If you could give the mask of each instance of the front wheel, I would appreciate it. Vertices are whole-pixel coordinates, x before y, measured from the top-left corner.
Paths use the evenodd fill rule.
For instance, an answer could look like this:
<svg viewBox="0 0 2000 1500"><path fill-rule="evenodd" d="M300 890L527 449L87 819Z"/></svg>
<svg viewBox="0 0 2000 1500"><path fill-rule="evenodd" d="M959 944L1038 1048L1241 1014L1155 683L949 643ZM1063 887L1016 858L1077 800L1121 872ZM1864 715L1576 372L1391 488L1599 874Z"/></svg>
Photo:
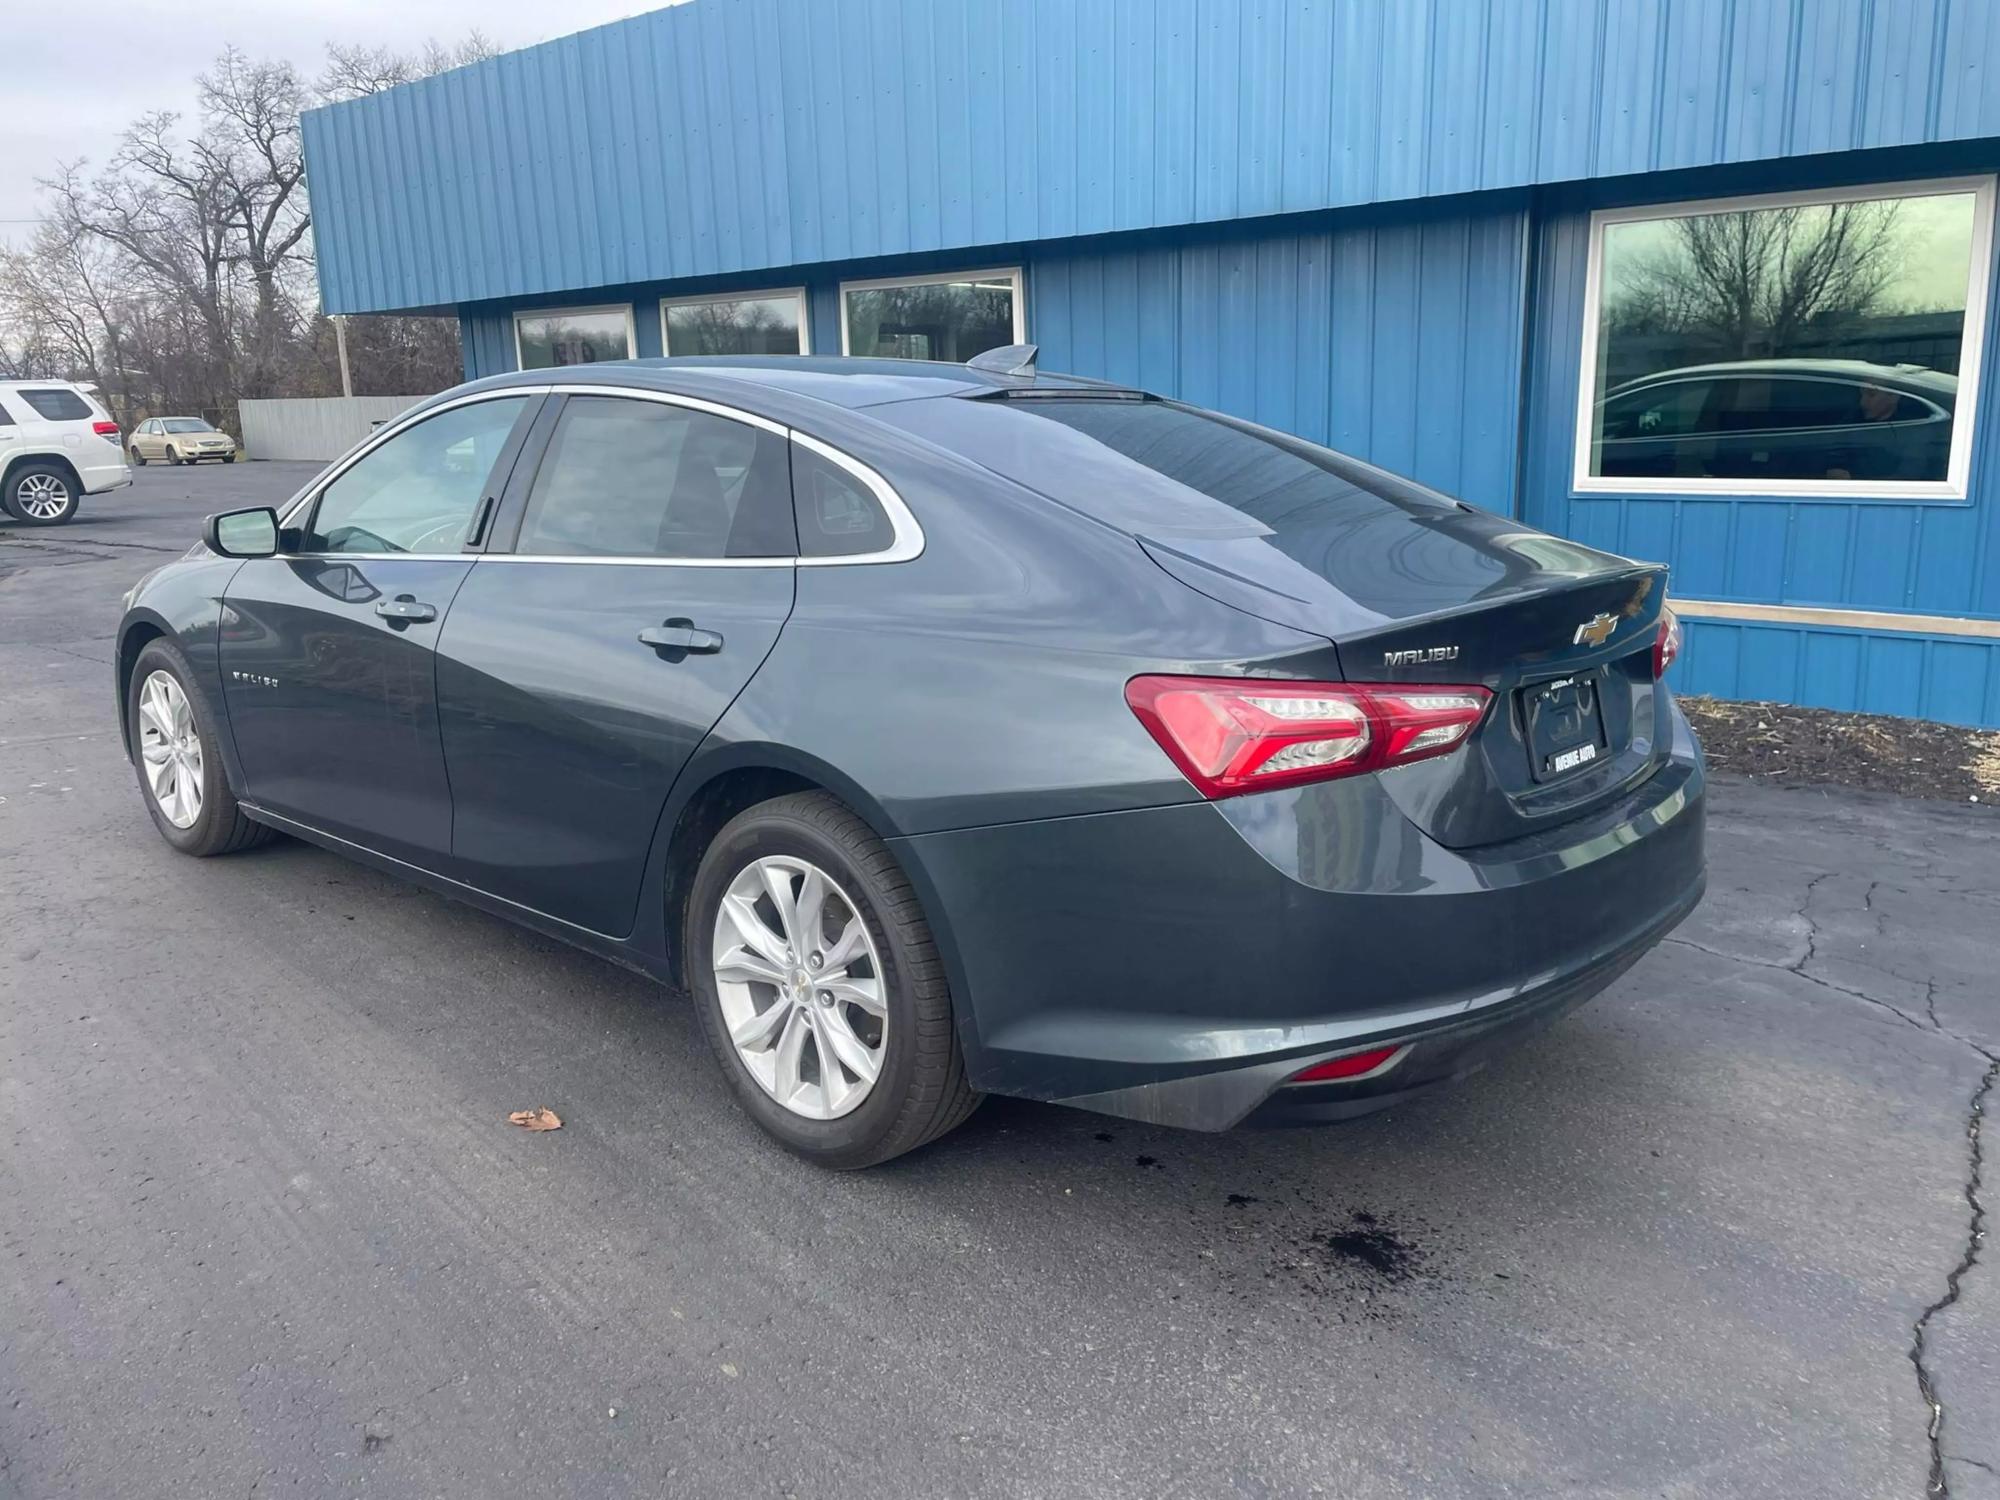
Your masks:
<svg viewBox="0 0 2000 1500"><path fill-rule="evenodd" d="M237 458L237 454L232 453L223 455L221 462L227 464L233 464Z"/></svg>
<svg viewBox="0 0 2000 1500"><path fill-rule="evenodd" d="M216 734L185 657L167 641L157 638L141 651L127 689L127 717L131 756L149 813L163 838L178 851L199 857L232 852L267 841L272 832L243 814L227 783L217 746Z"/></svg>
<svg viewBox="0 0 2000 1500"><path fill-rule="evenodd" d="M79 502L79 488L73 476L57 464L29 461L13 470L0 494L6 510L18 520L28 525L58 525L70 521L76 513Z"/></svg>
<svg viewBox="0 0 2000 1500"><path fill-rule="evenodd" d="M170 466L179 466L185 461L174 447L170 446L166 449L166 456Z"/></svg>
<svg viewBox="0 0 2000 1500"><path fill-rule="evenodd" d="M849 1170L887 1161L947 1133L969 1116L981 1098L966 1082L943 965L913 890L890 850L858 816L828 793L792 794L747 810L724 827L704 854L690 895L683 950L703 1026L740 1103L766 1131L794 1152L821 1166Z"/></svg>

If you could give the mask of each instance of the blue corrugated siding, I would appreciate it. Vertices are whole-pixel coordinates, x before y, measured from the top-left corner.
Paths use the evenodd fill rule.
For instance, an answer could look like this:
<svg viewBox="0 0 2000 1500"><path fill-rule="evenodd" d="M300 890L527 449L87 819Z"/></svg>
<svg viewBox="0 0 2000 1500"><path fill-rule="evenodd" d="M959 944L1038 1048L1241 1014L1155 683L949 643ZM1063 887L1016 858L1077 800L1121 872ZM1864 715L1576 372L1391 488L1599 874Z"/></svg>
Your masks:
<svg viewBox="0 0 2000 1500"><path fill-rule="evenodd" d="M1467 211L1422 213L1380 223L1335 223L1326 216L1281 221L1261 236L1206 229L1095 244L1031 247L990 257L991 263L1024 265L1029 333L1045 367L1136 384L1324 442L1498 510L1509 510L1515 474L1524 327L1526 205L1488 200ZM514 368L511 305L466 310L461 321L468 378ZM839 352L838 284L848 267L777 273L770 283L807 284L814 350ZM649 284L592 291L590 301L632 303L641 356L659 355L658 299L688 287Z"/></svg>
<svg viewBox="0 0 2000 1500"><path fill-rule="evenodd" d="M2000 0L806 0L695 0L304 117L323 301L334 313L420 307L876 256L1058 238L1705 165L2000 134L2000 93L1985 76L2000 49Z"/></svg>
<svg viewBox="0 0 2000 1500"><path fill-rule="evenodd" d="M1821 708L1928 718L1980 727L2000 727L2000 641L1919 634L1876 634L1855 630L1730 621L1690 620L1686 624L1686 651L1674 674L1680 690L1726 698L1786 702Z"/></svg>

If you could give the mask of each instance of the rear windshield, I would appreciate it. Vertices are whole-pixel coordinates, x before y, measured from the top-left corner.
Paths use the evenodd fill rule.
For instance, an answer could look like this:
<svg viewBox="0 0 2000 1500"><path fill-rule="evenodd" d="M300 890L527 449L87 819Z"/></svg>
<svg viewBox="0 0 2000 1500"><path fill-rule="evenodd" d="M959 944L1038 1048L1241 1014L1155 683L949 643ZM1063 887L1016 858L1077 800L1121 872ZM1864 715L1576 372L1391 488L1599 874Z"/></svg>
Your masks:
<svg viewBox="0 0 2000 1500"><path fill-rule="evenodd" d="M90 419L94 414L89 404L75 392L52 388L23 388L16 393L44 419L54 421Z"/></svg>

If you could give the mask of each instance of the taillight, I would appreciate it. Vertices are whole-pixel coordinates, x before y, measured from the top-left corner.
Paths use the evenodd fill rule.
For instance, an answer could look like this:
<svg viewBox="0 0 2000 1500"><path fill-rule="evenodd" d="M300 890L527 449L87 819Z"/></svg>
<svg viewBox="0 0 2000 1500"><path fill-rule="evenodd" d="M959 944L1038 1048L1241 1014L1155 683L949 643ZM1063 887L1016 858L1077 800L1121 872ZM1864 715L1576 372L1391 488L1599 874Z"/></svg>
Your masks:
<svg viewBox="0 0 2000 1500"><path fill-rule="evenodd" d="M1653 676L1655 680L1661 679L1677 658L1682 648L1683 632L1677 617L1671 610L1663 610L1652 653Z"/></svg>
<svg viewBox="0 0 2000 1500"><path fill-rule="evenodd" d="M1482 687L1339 684L1239 677L1225 678L1141 676L1126 684L1127 703L1193 785L1210 799L1375 771L1451 753L1466 739L1483 714L1491 695Z"/></svg>
<svg viewBox="0 0 2000 1500"><path fill-rule="evenodd" d="M119 427L115 421L105 420L93 421L92 430L95 435L116 438L119 434Z"/></svg>

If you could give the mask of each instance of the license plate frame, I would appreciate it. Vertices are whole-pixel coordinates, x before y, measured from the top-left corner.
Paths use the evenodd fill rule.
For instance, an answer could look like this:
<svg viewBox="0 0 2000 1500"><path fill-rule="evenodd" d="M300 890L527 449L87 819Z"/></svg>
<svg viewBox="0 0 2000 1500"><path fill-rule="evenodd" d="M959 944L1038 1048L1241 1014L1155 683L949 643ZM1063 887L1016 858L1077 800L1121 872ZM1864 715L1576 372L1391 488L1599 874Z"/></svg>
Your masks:
<svg viewBox="0 0 2000 1500"><path fill-rule="evenodd" d="M1521 688L1520 701L1531 772L1537 782L1546 783L1566 779L1604 761L1608 745L1602 705L1600 672L1590 670Z"/></svg>

